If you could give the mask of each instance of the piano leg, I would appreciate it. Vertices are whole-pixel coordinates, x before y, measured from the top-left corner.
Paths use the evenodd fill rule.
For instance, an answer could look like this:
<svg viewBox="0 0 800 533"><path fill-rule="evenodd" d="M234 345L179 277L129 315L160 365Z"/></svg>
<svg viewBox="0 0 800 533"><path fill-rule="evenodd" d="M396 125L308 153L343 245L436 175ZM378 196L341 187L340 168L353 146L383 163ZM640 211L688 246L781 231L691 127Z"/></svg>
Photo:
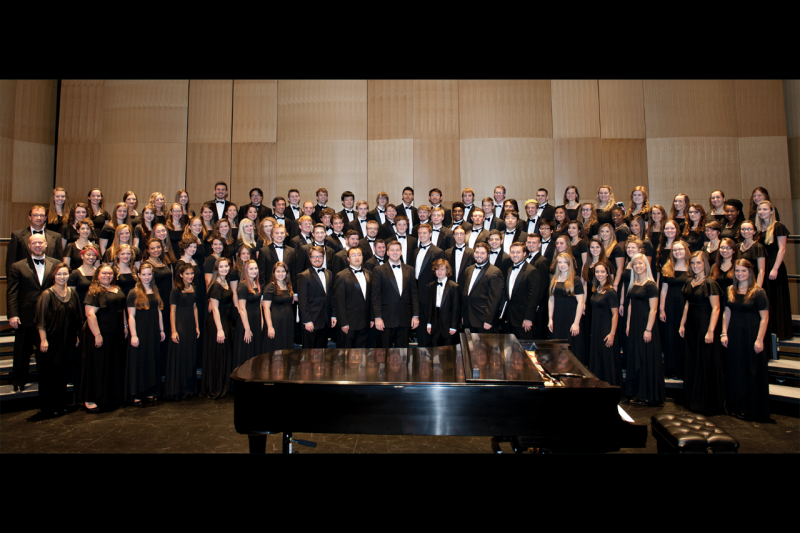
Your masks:
<svg viewBox="0 0 800 533"><path fill-rule="evenodd" d="M292 454L292 448L291 444L292 434L291 432L284 432L283 435L282 454Z"/></svg>
<svg viewBox="0 0 800 533"><path fill-rule="evenodd" d="M254 454L264 454L266 450L267 435L248 435L249 443L249 453Z"/></svg>

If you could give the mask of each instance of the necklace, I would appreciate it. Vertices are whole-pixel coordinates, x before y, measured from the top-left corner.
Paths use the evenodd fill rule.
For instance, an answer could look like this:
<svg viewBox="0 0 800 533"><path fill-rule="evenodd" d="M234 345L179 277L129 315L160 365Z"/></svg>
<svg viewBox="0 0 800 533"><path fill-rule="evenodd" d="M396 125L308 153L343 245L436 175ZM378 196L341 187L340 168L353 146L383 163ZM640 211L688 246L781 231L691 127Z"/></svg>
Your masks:
<svg viewBox="0 0 800 533"><path fill-rule="evenodd" d="M741 251L744 252L748 251L751 248L755 241L751 241L750 245L748 245L745 249L745 242L741 243L740 248Z"/></svg>
<svg viewBox="0 0 800 533"><path fill-rule="evenodd" d="M692 280L692 286L694 286L696 287L700 285L705 281L705 277L704 277L700 279L699 280L695 279Z"/></svg>
<svg viewBox="0 0 800 533"><path fill-rule="evenodd" d="M65 285L63 288L64 289L63 294L60 294L58 290L57 289L58 285L53 285L53 290L62 300L65 299L68 293L68 289Z"/></svg>

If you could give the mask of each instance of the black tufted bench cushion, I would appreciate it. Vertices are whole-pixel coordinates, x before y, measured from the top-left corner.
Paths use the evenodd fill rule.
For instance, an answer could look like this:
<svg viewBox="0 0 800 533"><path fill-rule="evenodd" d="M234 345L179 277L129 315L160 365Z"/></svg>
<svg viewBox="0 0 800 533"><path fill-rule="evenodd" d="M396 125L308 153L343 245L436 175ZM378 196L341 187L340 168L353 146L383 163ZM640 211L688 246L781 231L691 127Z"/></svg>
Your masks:
<svg viewBox="0 0 800 533"><path fill-rule="evenodd" d="M740 442L716 426L704 416L697 414L660 413L651 417L651 429L658 446L658 453L737 453Z"/></svg>

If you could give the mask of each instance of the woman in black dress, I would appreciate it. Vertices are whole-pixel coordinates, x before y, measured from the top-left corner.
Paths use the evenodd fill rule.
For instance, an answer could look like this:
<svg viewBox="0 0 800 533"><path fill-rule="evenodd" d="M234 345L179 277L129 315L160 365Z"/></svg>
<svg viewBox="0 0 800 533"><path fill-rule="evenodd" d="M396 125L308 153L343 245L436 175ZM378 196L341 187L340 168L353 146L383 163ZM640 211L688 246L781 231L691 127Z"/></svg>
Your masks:
<svg viewBox="0 0 800 533"><path fill-rule="evenodd" d="M716 190L711 193L709 200L709 209L705 219L707 223L714 221L718 222L719 224L723 224L725 221L724 204L726 199L725 194L722 190Z"/></svg>
<svg viewBox="0 0 800 533"><path fill-rule="evenodd" d="M630 237L628 241L624 243L626 255L626 264L623 268L619 286L619 291L615 291L618 297L618 313L621 318L618 322L617 335L619 346L624 348L627 343L627 337L625 331L627 326L626 317L626 313L630 310L627 299L627 291L630 285L630 280L632 276L631 263L633 258L638 254L643 254L643 243L635 237Z"/></svg>
<svg viewBox="0 0 800 533"><path fill-rule="evenodd" d="M98 236L104 227L111 219L110 215L104 208L104 197L99 188L91 189L88 195L88 217L93 223L96 233Z"/></svg>
<svg viewBox="0 0 800 533"><path fill-rule="evenodd" d="M652 243L647 236L645 218L636 215L628 224L632 235L641 241L643 249L642 253L647 257L652 269L653 261L655 254L655 250Z"/></svg>
<svg viewBox="0 0 800 533"><path fill-rule="evenodd" d="M88 217L88 205L81 203L77 203L72 208L66 223L63 226L60 231L62 239L62 248L66 251L68 244L74 242L79 239L78 223L84 220L92 221ZM92 233L88 239L90 241L95 242L97 233L94 230L94 223L91 224Z"/></svg>
<svg viewBox="0 0 800 533"><path fill-rule="evenodd" d="M133 191L128 191L124 194L122 200L128 207L128 211L130 219L130 223L133 228L137 227L141 222L141 214L137 211L138 203L138 199Z"/></svg>
<svg viewBox="0 0 800 533"><path fill-rule="evenodd" d="M114 215L108 223L100 229L99 240L101 254L104 254L109 246L113 242L118 226L125 224L129 230L131 227L127 204L122 202L115 205Z"/></svg>
<svg viewBox="0 0 800 533"><path fill-rule="evenodd" d="M765 200L758 204L756 225L759 233L759 240L764 245L766 252L766 258L764 288L768 296L770 313L771 318L768 329L768 334L775 333L779 339L793 338L790 293L787 270L784 261L789 231L782 223L776 220L774 207L771 202Z"/></svg>
<svg viewBox="0 0 800 533"><path fill-rule="evenodd" d="M579 277L575 276L574 261L570 253L559 253L556 257L557 266L556 273L551 280L549 292L550 293L548 306L549 318L548 328L553 339L567 339L570 345L570 350L584 363L583 335L580 326L584 304L584 296L583 287Z"/></svg>
<svg viewBox="0 0 800 533"><path fill-rule="evenodd" d="M203 220L199 217L195 216L188 221L183 237L191 237L195 239L198 245L197 250L194 255L193 258L198 265L203 268L208 253L206 251L205 243L207 236L203 224ZM199 277L197 281L201 281Z"/></svg>
<svg viewBox="0 0 800 533"><path fill-rule="evenodd" d="M134 266L138 269L141 263L142 255L140 249L132 244L133 241L132 228L125 224L119 224L116 229L115 234L111 243L107 248L101 262L106 263L113 263L119 248L122 244L130 246L134 255L133 260Z"/></svg>
<svg viewBox="0 0 800 533"><path fill-rule="evenodd" d="M217 260L208 294L211 310L206 321L203 358L203 375L200 390L200 395L207 398L216 399L224 398L230 391L230 374L233 369L231 310L233 299L233 294L229 285L228 276L232 269L232 264L230 260L224 257Z"/></svg>
<svg viewBox="0 0 800 533"><path fill-rule="evenodd" d="M611 208L612 223L613 224L616 241L620 243L624 243L630 235L630 230L625 222L624 209L620 206L615 206Z"/></svg>
<svg viewBox="0 0 800 533"><path fill-rule="evenodd" d="M673 203L669 219L677 222L679 226L679 233L682 233L686 225L687 209L691 202L687 194L680 193L674 197Z"/></svg>
<svg viewBox="0 0 800 533"><path fill-rule="evenodd" d="M164 391L165 398L176 400L181 400L193 395L197 392L196 371L197 365L196 361L197 347L201 333L198 309L197 289L198 283L204 285L202 278L196 276L196 269L187 263L183 263L178 269L178 276L170 296L171 331L168 356L166 365Z"/></svg>
<svg viewBox="0 0 800 533"><path fill-rule="evenodd" d="M716 259L720 243L720 239L721 225L715 220L706 223L705 232L707 240L702 249L707 254L710 265L714 265L716 263Z"/></svg>
<svg viewBox="0 0 800 533"><path fill-rule="evenodd" d="M705 211L701 204L690 204L688 208L688 216L689 220L684 228L682 234L684 242L686 242L692 254L703 249L704 245L708 240L705 233Z"/></svg>
<svg viewBox="0 0 800 533"><path fill-rule="evenodd" d="M166 225L168 232L171 248L177 251L184 234L185 227L188 222L188 217L185 216L183 212L183 207L177 203L173 203L170 207L168 219Z"/></svg>
<svg viewBox="0 0 800 533"><path fill-rule="evenodd" d="M294 296L287 264L279 261L274 265L270 282L264 289L264 296L262 303L266 325L263 338L262 351L273 351L293 348L294 328L294 316L292 304Z"/></svg>
<svg viewBox="0 0 800 533"><path fill-rule="evenodd" d="M46 229L60 234L63 226L69 217L70 209L69 201L66 189L59 187L54 188L51 198L50 206L47 210L47 214Z"/></svg>
<svg viewBox="0 0 800 533"><path fill-rule="evenodd" d="M140 224L134 228L134 246L141 249L152 236L154 225L158 223L155 220L156 215L153 206L148 205L143 208Z"/></svg>
<svg viewBox="0 0 800 533"><path fill-rule="evenodd" d="M585 202L581 204L577 220L582 224L585 236L589 239L597 235L599 227L595 213L593 202Z"/></svg>
<svg viewBox="0 0 800 533"><path fill-rule="evenodd" d="M609 276L613 279L615 272L614 268L607 260L600 238L596 236L589 241L588 248L589 252L587 261L582 270L582 279L586 281L587 287L592 285L595 276L594 272L597 264L602 263L606 264ZM593 311L591 305L585 305L583 321L585 331L592 332L592 315ZM588 346L585 346L586 355L588 358Z"/></svg>
<svg viewBox="0 0 800 533"><path fill-rule="evenodd" d="M143 254L143 262L149 262L153 265L154 271L154 281L160 295L161 294L170 294L173 286L173 273L172 266L165 261L164 254L164 247L162 241L154 236L147 241L145 250ZM164 373L166 360L169 348L169 342L166 340L160 343L160 353L159 362L161 366L159 370L161 376ZM169 315L163 316L165 331L171 331L171 323L169 323Z"/></svg>
<svg viewBox="0 0 800 533"><path fill-rule="evenodd" d="M631 402L648 405L661 403L666 399L663 367L658 329L654 329L658 307L658 291L645 255L636 255L632 261L633 276L631 284L628 289L628 297L630 304L627 321L627 330L628 342L625 350L627 359L625 386L625 395L629 397Z"/></svg>
<svg viewBox="0 0 800 533"><path fill-rule="evenodd" d="M756 285L763 289L766 272L766 249L759 241L760 237L753 222L746 220L740 225L741 240L739 247L738 258L747 260L754 266L756 277Z"/></svg>
<svg viewBox="0 0 800 533"><path fill-rule="evenodd" d="M726 199L724 206L724 210L725 218L720 236L722 238L731 238L737 242L741 242L740 226L744 219L742 212L743 206L741 201L737 199Z"/></svg>
<svg viewBox="0 0 800 533"><path fill-rule="evenodd" d="M675 241L672 247L670 257L662 268L661 279L660 310L659 318L664 325L663 349L664 353L664 371L667 377L673 379L683 379L685 359L684 360L685 343L679 332L681 322L685 305L685 298L683 292L683 288L689 278L687 260L689 256L687 245L681 241Z"/></svg>
<svg viewBox="0 0 800 533"><path fill-rule="evenodd" d="M92 244L93 232L92 221L85 219L77 223L77 230L79 235L78 239L73 242L69 243L64 251L63 261L69 268L74 269L82 264L82 252L85 247Z"/></svg>
<svg viewBox="0 0 800 533"><path fill-rule="evenodd" d="M618 292L619 284L625 260L625 254L623 246L616 241L615 234L612 224L602 224L598 230L598 234L603 245L606 257L611 264L614 271L614 278L612 282L614 290Z"/></svg>
<svg viewBox="0 0 800 533"><path fill-rule="evenodd" d="M155 192L151 194L148 204L154 207L155 215L155 224L166 224L167 214L168 216L165 196L159 192Z"/></svg>
<svg viewBox="0 0 800 533"><path fill-rule="evenodd" d="M116 250L116 254L113 261L116 272L116 284L123 292L126 297L135 288L137 281L136 268L134 264L134 253L132 248L126 244L121 244Z"/></svg>
<svg viewBox="0 0 800 533"><path fill-rule="evenodd" d="M184 236L179 245L182 255L174 267L176 285L180 274L180 266L184 264L189 264L194 270L194 290L197 303L197 307L199 323L204 325L207 315L208 310L207 295L207 286L205 282L204 265L197 260L197 251L203 249L203 245L199 244L196 236L190 232ZM203 327L200 336L196 344L196 366L201 368L202 360L202 341ZM213 260L210 268L213 272Z"/></svg>
<svg viewBox="0 0 800 533"><path fill-rule="evenodd" d="M708 415L712 415L724 413L724 389L723 364L719 335L715 334L720 316L720 287L710 276L711 270L704 252L698 251L692 254L689 263L691 276L682 289L686 301L679 331L680 335L685 339L684 399L686 408Z"/></svg>
<svg viewBox="0 0 800 533"><path fill-rule="evenodd" d="M238 219L238 208L236 204L230 203L226 211L225 216L222 220L226 220L229 224L231 232L231 235L235 242L238 237L240 221Z"/></svg>
<svg viewBox="0 0 800 533"><path fill-rule="evenodd" d="M572 220L568 224L567 233L570 240L570 245L572 254L576 262L576 272L581 276L583 271L583 265L588 261L588 242L583 231L582 225L578 221ZM591 283L591 280L582 279L585 288L587 283Z"/></svg>
<svg viewBox="0 0 800 533"><path fill-rule="evenodd" d="M666 211L660 204L654 204L650 210L650 215L646 233L647 237L651 242L656 251L654 257L657 259L651 263L651 269L656 266L658 254L657 255L657 250L661 244L663 230L664 226L668 219Z"/></svg>
<svg viewBox="0 0 800 533"><path fill-rule="evenodd" d="M181 189L176 192L175 198L175 202L182 206L183 215L186 217L185 220L189 220L190 218L194 218L196 215L195 211L190 208L190 200L188 191Z"/></svg>
<svg viewBox="0 0 800 533"><path fill-rule="evenodd" d="M644 233L649 218L650 208L648 195L645 187L641 186L636 186L632 189L630 197L631 201L628 213L625 217L625 222L630 228L630 222L637 217L641 217L644 221L642 230ZM638 237L643 240L643 235Z"/></svg>
<svg viewBox="0 0 800 533"><path fill-rule="evenodd" d="M169 236L169 231L165 225L160 223L155 225L152 234L152 238L158 239L162 244L163 251L162 260L170 266L174 265L177 261L180 251L172 248L172 242Z"/></svg>
<svg viewBox="0 0 800 533"><path fill-rule="evenodd" d="M611 209L616 203L612 189L609 185L602 185L598 188L595 206L595 215L599 227L605 224L613 224L611 216Z"/></svg>
<svg viewBox="0 0 800 533"><path fill-rule="evenodd" d="M720 288L720 306L721 312L724 312L724 308L727 301L728 288L734 283L734 264L737 259L737 244L731 239L725 238L720 240L720 242L714 265L712 266L711 277L716 281ZM721 332L721 319L718 323L718 328Z"/></svg>
<svg viewBox="0 0 800 533"><path fill-rule="evenodd" d="M563 204L562 206L566 212L569 220L576 220L579 214L580 202L580 195L577 186L573 185L568 185L563 196Z"/></svg>
<svg viewBox="0 0 800 533"><path fill-rule="evenodd" d="M556 238L559 236L567 234L567 226L570 220L567 215L566 209L563 207L556 207L554 214L554 227L551 239L552 238Z"/></svg>
<svg viewBox="0 0 800 533"><path fill-rule="evenodd" d="M769 319L768 301L766 292L755 284L755 277L752 265L747 260L738 259L734 267L735 283L729 288L728 299L724 313L723 331L721 335L721 343L727 347L725 362L726 407L729 414L738 418L766 421L769 417L769 390L767 358L769 354L763 347Z"/></svg>
<svg viewBox="0 0 800 533"><path fill-rule="evenodd" d="M614 386L622 386L622 371L620 363L618 338L616 333L619 320L617 295L611 283L610 269L607 263L598 263L594 268L593 292L590 301L592 312L591 337L589 359L589 369L600 379Z"/></svg>
<svg viewBox="0 0 800 533"><path fill-rule="evenodd" d="M76 358L80 329L82 325L80 304L76 291L66 286L70 274L69 269L64 263L59 263L52 269L53 285L42 293L37 303L36 312L36 320L40 341L36 354L39 390L40 408L42 413L49 416L63 414L66 410L66 399L67 385L72 376L71 371Z"/></svg>
<svg viewBox="0 0 800 533"><path fill-rule="evenodd" d="M205 237L206 256L210 255L211 251L211 240L213 237L215 227L214 218L214 209L208 203L202 205L200 218L203 222L203 226L206 237Z"/></svg>
<svg viewBox="0 0 800 533"><path fill-rule="evenodd" d="M674 221L670 220L665 223L662 236L661 241L656 253L656 281L660 284L660 278L662 269L669 259L671 254L671 250L673 245L676 240L681 240L678 224Z"/></svg>
<svg viewBox="0 0 800 533"><path fill-rule="evenodd" d="M123 401L125 392L125 381L127 366L127 346L128 328L126 316L126 299L123 293L115 284L115 272L111 265L101 265L96 271L84 303L88 328L84 329L83 343L84 349L79 398L83 400L88 412L99 412L99 404L111 404Z"/></svg>
<svg viewBox="0 0 800 533"><path fill-rule="evenodd" d="M216 223L214 230L212 234L212 239L219 238L224 242L227 252L225 256L232 259L235 255L236 251L236 244L229 222L227 218L223 218Z"/></svg>
<svg viewBox="0 0 800 533"><path fill-rule="evenodd" d="M759 186L754 189L751 194L751 200L749 204L749 210L748 219L755 222L757 218L758 205L764 201L771 201L768 190ZM780 221L780 216L777 208L774 208L775 221Z"/></svg>
<svg viewBox="0 0 800 533"><path fill-rule="evenodd" d="M154 283L154 268L149 262L142 265L135 288L127 296L127 306L130 341L128 348L128 358L126 388L126 399L140 407L144 407L143 398L151 401L157 396L160 383L160 343L165 340L163 313L163 302Z"/></svg>
<svg viewBox="0 0 800 533"><path fill-rule="evenodd" d="M255 260L251 259L243 264L242 277L237 289L237 294L239 319L236 324L233 338L234 352L234 358L233 367L236 368L248 360L262 353L261 347L262 343L263 317L261 310L262 295L259 280L258 264Z"/></svg>
<svg viewBox="0 0 800 533"><path fill-rule="evenodd" d="M80 253L81 264L71 271L67 285L76 289L82 310L83 302L91 284L96 268L97 261L99 254L99 250L96 245L90 243L83 248Z"/></svg>

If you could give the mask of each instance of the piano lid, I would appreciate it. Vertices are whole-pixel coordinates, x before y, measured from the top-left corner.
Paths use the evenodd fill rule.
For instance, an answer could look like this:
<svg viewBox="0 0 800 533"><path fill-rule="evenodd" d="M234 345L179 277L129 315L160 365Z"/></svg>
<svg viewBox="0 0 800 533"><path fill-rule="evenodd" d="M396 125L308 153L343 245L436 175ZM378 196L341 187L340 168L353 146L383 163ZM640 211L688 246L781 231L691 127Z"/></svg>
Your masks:
<svg viewBox="0 0 800 533"><path fill-rule="evenodd" d="M535 367L525 350L514 335L496 334L473 334L468 332L461 335L462 346L466 344L465 359L467 381L471 383L528 383L532 386L544 386L545 380Z"/></svg>

